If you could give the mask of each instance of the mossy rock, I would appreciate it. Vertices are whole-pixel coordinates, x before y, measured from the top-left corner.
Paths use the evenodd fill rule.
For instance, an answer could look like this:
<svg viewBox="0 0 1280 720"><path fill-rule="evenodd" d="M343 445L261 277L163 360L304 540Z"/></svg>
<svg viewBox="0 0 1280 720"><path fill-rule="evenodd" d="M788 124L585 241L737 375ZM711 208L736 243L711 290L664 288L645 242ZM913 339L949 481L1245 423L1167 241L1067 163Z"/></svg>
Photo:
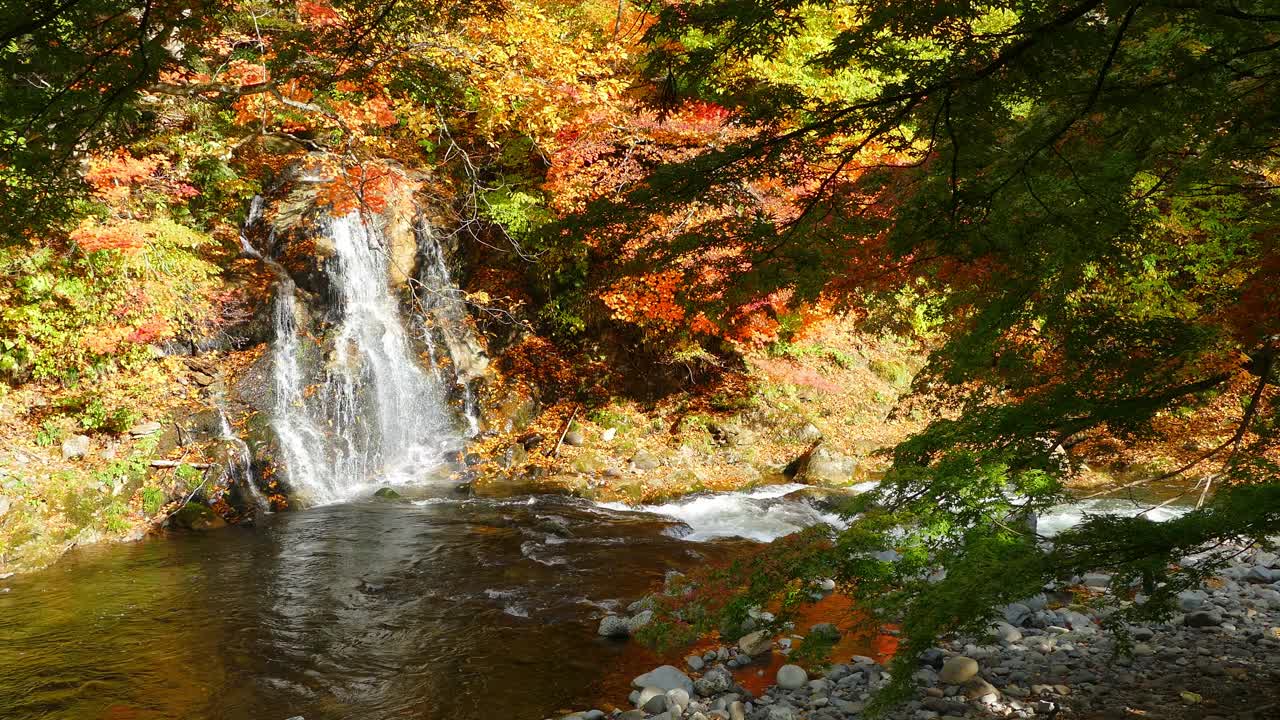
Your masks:
<svg viewBox="0 0 1280 720"><path fill-rule="evenodd" d="M382 487L376 491L373 495L374 498L382 501L397 501L402 498L401 494L395 490L389 487Z"/></svg>
<svg viewBox="0 0 1280 720"><path fill-rule="evenodd" d="M184 529L197 531L210 530L225 527L227 523L207 506L199 503L189 502L171 516L169 520L171 526Z"/></svg>

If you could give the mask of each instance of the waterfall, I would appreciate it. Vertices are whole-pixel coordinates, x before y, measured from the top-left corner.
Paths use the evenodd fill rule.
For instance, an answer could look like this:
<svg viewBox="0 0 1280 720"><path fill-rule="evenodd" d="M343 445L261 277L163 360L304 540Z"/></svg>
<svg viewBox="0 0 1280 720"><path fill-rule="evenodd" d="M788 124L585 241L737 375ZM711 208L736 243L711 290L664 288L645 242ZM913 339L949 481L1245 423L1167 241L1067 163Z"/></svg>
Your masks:
<svg viewBox="0 0 1280 720"><path fill-rule="evenodd" d="M316 341L301 334L295 285L286 279L280 281L275 308L273 428L278 436L290 483L314 502L333 502L380 484L413 482L441 464L444 453L458 443L459 435L443 377L433 359L425 369L418 358L388 278L387 243L381 229L355 212L323 222L323 231L335 249L326 269L334 291L337 322L331 350L322 360Z"/></svg>
<svg viewBox="0 0 1280 720"><path fill-rule="evenodd" d="M422 254L422 265L417 296L422 321L422 336L429 349L438 377L442 374L440 368L447 363L450 368L453 380L460 391L463 416L467 424L468 436L479 434L481 427L473 380L484 372L488 362L466 326L467 309L461 293L454 283L439 240L430 224L423 223L418 226L418 239ZM426 325L428 319L434 326Z"/></svg>
<svg viewBox="0 0 1280 720"><path fill-rule="evenodd" d="M252 470L252 454L246 442L233 431L220 400L217 408L219 418L221 439L229 445L225 475L231 484L242 489L249 497L258 512L271 514L270 502L258 487Z"/></svg>

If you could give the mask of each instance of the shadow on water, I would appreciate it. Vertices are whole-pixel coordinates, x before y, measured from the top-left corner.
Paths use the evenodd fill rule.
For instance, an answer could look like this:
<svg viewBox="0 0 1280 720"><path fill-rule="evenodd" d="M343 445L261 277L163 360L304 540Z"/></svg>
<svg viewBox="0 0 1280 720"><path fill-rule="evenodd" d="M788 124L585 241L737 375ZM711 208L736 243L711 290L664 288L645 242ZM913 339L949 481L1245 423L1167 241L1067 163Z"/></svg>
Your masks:
<svg viewBox="0 0 1280 720"><path fill-rule="evenodd" d="M619 599L639 597L668 570L726 557L740 542L691 543L672 538L670 522L650 515L597 508L568 498L525 498L501 502L443 498L409 503L350 503L279 516L266 528L188 535L136 545L79 549L45 572L6 580L8 591L0 594L0 717L12 719L291 718L543 718L562 708L589 703L592 682L624 661L628 645L596 637L593 617Z"/></svg>

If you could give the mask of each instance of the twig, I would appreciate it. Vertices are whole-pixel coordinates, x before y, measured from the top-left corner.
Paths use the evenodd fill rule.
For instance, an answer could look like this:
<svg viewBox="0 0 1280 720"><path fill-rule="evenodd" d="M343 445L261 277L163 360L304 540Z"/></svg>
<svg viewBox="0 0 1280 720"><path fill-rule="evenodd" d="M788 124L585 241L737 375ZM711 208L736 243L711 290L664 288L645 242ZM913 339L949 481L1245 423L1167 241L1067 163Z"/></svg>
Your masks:
<svg viewBox="0 0 1280 720"><path fill-rule="evenodd" d="M547 454L552 457L558 457L558 452L566 435L573 423L573 422L581 406L575 406L561 433L557 442L552 450L552 451Z"/></svg>

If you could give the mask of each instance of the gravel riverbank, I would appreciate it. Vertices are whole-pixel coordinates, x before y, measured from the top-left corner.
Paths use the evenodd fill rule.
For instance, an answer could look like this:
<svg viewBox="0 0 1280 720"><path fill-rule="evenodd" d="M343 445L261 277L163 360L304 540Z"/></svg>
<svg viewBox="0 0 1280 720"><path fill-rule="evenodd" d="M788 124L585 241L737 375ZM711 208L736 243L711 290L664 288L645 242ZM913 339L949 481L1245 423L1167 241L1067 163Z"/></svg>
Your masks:
<svg viewBox="0 0 1280 720"><path fill-rule="evenodd" d="M1057 593L1047 593L1007 607L984 638L955 638L922 654L914 674L917 685L913 699L882 716L891 720L932 720L936 718L1035 718L1249 720L1280 720L1280 557L1266 550L1245 551L1217 577L1179 596L1179 612L1164 623L1130 626L1132 654L1117 656L1115 638L1100 628L1100 615L1082 606L1059 606ZM565 716L564 720L837 720L863 717L871 694L891 681L887 670L868 657L854 657L813 676L795 664L778 668L774 684L755 697L736 679L767 665L774 653L788 653L793 637L763 643L749 635L735 646L718 648L686 659L684 667L663 666L634 679L625 709L586 711ZM1109 592L1110 577L1094 573L1078 580L1095 593Z"/></svg>

